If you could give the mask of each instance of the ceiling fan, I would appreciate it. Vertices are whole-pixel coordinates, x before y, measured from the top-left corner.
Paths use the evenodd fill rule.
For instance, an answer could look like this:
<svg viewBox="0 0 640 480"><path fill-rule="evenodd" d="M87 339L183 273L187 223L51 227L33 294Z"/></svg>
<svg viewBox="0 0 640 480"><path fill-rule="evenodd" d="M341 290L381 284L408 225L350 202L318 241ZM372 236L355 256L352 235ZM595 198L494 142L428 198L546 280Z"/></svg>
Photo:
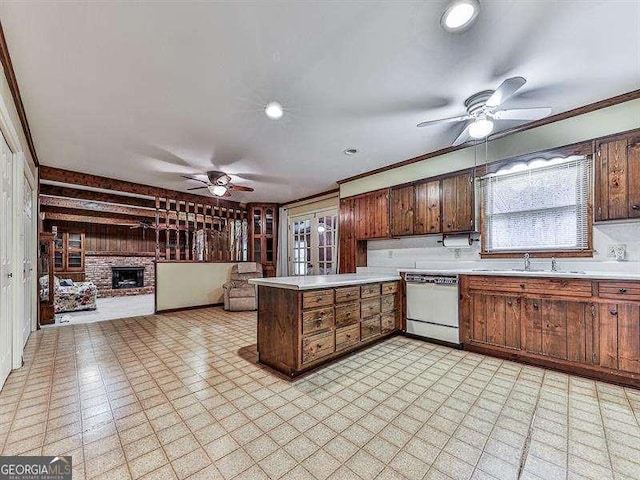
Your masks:
<svg viewBox="0 0 640 480"><path fill-rule="evenodd" d="M231 181L231 177L227 174L221 171L208 171L206 174L209 180L208 182L200 179L188 176L182 175L182 177L188 179L200 182L204 184L204 186L189 188L188 190L208 189L211 194L219 197L231 195L231 190L251 192L255 190L250 187L232 184Z"/></svg>
<svg viewBox="0 0 640 480"><path fill-rule="evenodd" d="M546 117L551 113L552 109L547 107L499 110L500 105L515 94L526 82L526 78L520 77L507 78L496 90L487 90L479 92L467 98L464 103L467 113L459 116L422 122L416 126L422 127L445 123L460 122L466 122L466 125L453 143L453 147L465 143L471 139L480 139L485 138L494 131L494 122L507 121L517 121L521 123L537 120Z"/></svg>

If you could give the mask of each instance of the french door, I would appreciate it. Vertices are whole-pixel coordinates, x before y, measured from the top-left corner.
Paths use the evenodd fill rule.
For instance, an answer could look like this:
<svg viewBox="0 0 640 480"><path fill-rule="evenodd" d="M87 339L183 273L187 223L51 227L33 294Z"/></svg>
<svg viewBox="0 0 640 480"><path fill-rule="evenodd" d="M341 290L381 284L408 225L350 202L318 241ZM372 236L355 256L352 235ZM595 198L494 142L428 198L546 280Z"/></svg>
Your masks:
<svg viewBox="0 0 640 480"><path fill-rule="evenodd" d="M0 388L3 384L12 369L12 326L14 322L13 307L14 288L13 241L13 154L1 133L0 136Z"/></svg>
<svg viewBox="0 0 640 480"><path fill-rule="evenodd" d="M312 213L289 217L289 271L291 275L320 275L335 274L337 270L337 223L338 213L337 209L329 209Z"/></svg>

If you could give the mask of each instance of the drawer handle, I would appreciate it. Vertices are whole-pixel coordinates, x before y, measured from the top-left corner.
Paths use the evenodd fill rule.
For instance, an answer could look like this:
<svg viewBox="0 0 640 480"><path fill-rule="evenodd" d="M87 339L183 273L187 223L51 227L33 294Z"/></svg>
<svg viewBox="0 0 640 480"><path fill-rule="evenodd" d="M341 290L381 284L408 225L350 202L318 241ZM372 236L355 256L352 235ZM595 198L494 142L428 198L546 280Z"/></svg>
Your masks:
<svg viewBox="0 0 640 480"><path fill-rule="evenodd" d="M351 334L346 334L346 338L349 339L351 338Z"/></svg>
<svg viewBox="0 0 640 480"><path fill-rule="evenodd" d="M318 318L318 320L317 318L315 322L316 324L317 325L321 325L322 323L322 318Z"/></svg>
<svg viewBox="0 0 640 480"><path fill-rule="evenodd" d="M611 310L610 313L612 316L616 316L618 315L618 311L616 310Z"/></svg>
<svg viewBox="0 0 640 480"><path fill-rule="evenodd" d="M513 302L512 301L508 301L507 304L508 306L512 306Z"/></svg>
<svg viewBox="0 0 640 480"><path fill-rule="evenodd" d="M520 286L521 289L525 289L525 284L523 283L521 283Z"/></svg>
<svg viewBox="0 0 640 480"><path fill-rule="evenodd" d="M619 291L620 294L625 294L627 291L627 289L625 288L620 288Z"/></svg>
<svg viewBox="0 0 640 480"><path fill-rule="evenodd" d="M345 315L348 317L352 316L351 315L351 312L347 312Z"/></svg>
<svg viewBox="0 0 640 480"><path fill-rule="evenodd" d="M633 205L632 208L634 210L640 210L640 205Z"/></svg>
<svg viewBox="0 0 640 480"><path fill-rule="evenodd" d="M316 300L316 302L320 302L322 299L322 297L317 297Z"/></svg>
<svg viewBox="0 0 640 480"><path fill-rule="evenodd" d="M533 306L534 309L538 309L539 308L539 304L538 303L534 303Z"/></svg>

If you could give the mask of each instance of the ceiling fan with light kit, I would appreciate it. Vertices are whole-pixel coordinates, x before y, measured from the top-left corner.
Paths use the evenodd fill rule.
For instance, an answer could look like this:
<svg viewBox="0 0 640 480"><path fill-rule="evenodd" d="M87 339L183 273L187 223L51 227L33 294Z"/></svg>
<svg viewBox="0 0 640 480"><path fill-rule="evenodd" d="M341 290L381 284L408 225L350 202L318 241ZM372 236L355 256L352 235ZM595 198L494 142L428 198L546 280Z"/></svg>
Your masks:
<svg viewBox="0 0 640 480"><path fill-rule="evenodd" d="M504 121L523 123L540 119L551 114L552 109L548 107L513 109L499 109L500 105L510 98L526 83L526 79L522 77L507 78L496 90L487 90L479 92L467 98L464 103L467 113L463 115L442 119L420 122L416 127L422 127L448 123L466 122L466 126L451 145L455 146L460 145L472 139L482 139L494 132L495 124Z"/></svg>
<svg viewBox="0 0 640 480"><path fill-rule="evenodd" d="M207 189L214 196L219 197L230 196L232 190L238 191L251 192L255 190L251 187L236 185L231 182L231 177L227 174L221 171L208 171L206 174L209 181L206 181L196 178L190 176L182 175L183 178L196 181L204 184L204 186L194 187L187 189L188 191L194 190Z"/></svg>

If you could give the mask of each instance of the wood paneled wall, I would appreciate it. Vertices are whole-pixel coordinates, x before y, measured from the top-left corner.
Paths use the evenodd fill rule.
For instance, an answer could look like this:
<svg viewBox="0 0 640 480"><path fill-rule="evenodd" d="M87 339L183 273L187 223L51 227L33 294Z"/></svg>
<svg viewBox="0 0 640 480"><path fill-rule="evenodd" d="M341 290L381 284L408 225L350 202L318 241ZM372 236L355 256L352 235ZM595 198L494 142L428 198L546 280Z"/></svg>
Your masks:
<svg viewBox="0 0 640 480"><path fill-rule="evenodd" d="M155 230L149 229L143 232L142 228L133 229L127 226L54 221L45 221L45 231L50 231L54 225L62 232L80 232L85 234L85 251L89 254L116 254L133 256L138 253L155 255L155 245L156 239ZM161 244L161 252L164 251L164 232L160 232Z"/></svg>

